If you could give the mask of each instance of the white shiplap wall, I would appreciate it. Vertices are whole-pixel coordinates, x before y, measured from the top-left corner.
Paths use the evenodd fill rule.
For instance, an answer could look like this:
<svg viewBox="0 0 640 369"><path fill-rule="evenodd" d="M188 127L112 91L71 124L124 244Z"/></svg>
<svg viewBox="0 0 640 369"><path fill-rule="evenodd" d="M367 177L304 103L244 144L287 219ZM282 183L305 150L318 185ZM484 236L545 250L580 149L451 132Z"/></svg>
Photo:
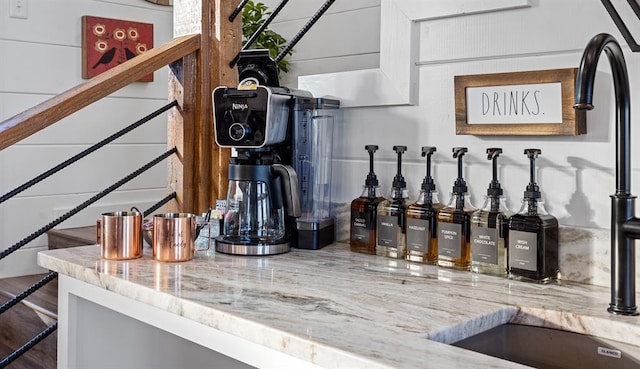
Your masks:
<svg viewBox="0 0 640 369"><path fill-rule="evenodd" d="M81 16L88 15L154 23L154 44L158 45L172 39L172 8L152 4L143 0L29 0L27 19L14 19L9 16L9 1L0 1L0 120L6 119L82 82L81 73ZM6 202L0 206L0 250L10 246L141 166L166 150L166 116L161 116L115 142ZM5 193L167 103L167 70L160 70L154 73L154 83L135 83L90 106L8 149L0 151L0 193ZM60 229L93 224L102 211L127 210L133 205L143 209L162 198L166 191L166 165L161 163L73 218L61 224ZM35 263L36 252L47 247L46 237L40 237L0 263L0 277L40 272Z"/></svg>
<svg viewBox="0 0 640 369"><path fill-rule="evenodd" d="M367 170L366 144L378 144L381 148L377 155L377 172L383 186L389 186L395 173L393 145L409 146L405 168L412 198L416 197L424 172L418 149L426 144L439 147L434 159L436 181L442 200L446 200L456 175L456 162L450 155L453 146L468 146L465 173L474 204L480 206L491 175L490 162L486 160L485 149L492 146L504 147L500 174L511 208L518 209L522 192L528 181L528 163L522 149L533 147L542 148L542 155L538 161L539 182L550 211L565 225L609 227L609 195L614 189L614 139L612 83L608 63L604 57L600 63L594 102L596 109L588 113L588 134L575 137L489 137L455 135L453 76L460 75L577 67L584 47L590 38L600 32L609 32L618 38L625 50L631 82L637 79L640 56L630 52L599 0L538 0L524 8L445 17L419 22L414 64L418 66L417 104L409 106L356 107L345 109L345 121L335 138L334 176L337 180L333 193L336 201L347 202L358 195ZM380 12L380 1L357 2L337 2L296 48L292 60L296 65L285 81L294 81L309 64L322 63L326 72L375 68L374 58L379 57L379 18L364 23L355 21ZM304 8L292 2L272 28L287 36L292 35L323 1L306 1ZM445 1L431 0L414 3L422 8L431 6L436 13ZM343 67L341 63L346 60L352 61L364 55L368 61L359 68L351 63ZM632 84L632 95L638 95L640 86ZM362 90L363 95L385 92ZM273 7L279 1L268 1ZM370 46L378 41L378 49ZM498 0L493 3L510 3Z"/></svg>
<svg viewBox="0 0 640 369"><path fill-rule="evenodd" d="M623 46L628 66L632 98L632 120L636 121L640 113L635 103L640 95L640 55L631 52L599 0L529 0L526 7L504 10L498 8L523 3L519 0L491 0L480 2L457 0L374 0L358 2L336 2L329 12L294 50L292 60L296 64L284 83L296 88L299 82L314 92L304 75L380 68L380 54L406 40L380 36L380 20L372 16L378 12L383 20L396 21L395 15L380 9L389 4L401 4L406 18L414 19L419 13L423 20L414 22L415 37L409 66L416 66L415 89L416 96L414 105L357 107L344 109L344 123L338 128L334 139L333 196L337 203L348 203L359 194L367 171L366 144L378 144L376 170L383 189L388 190L395 172L395 156L392 145L406 145L409 149L404 161L404 174L409 185L410 197L415 200L424 172L424 164L419 155L421 146L438 146L438 151L433 159L435 178L441 201L446 201L456 176L456 162L450 153L453 146L467 146L470 152L465 156L464 173L474 205L481 206L491 175L491 167L485 153L487 147L503 147L499 174L510 209L517 211L528 179L528 161L522 152L526 148L541 148L542 154L538 161L538 179L548 211L559 219L561 226L582 228L587 235L593 228L599 236L586 243L588 258L580 268L594 264L595 259L602 259L603 267L590 282L608 285L608 247L605 240L595 240L607 234L610 221L610 195L615 189L615 139L613 87L610 68L604 55L599 64L594 96L595 110L588 112L587 135L560 137L503 137L455 135L454 76L461 75L578 67L583 50L590 38L601 32L612 33ZM289 10L273 27L287 36L292 35L323 1L315 0L299 4L288 4ZM389 93L378 89L349 87L332 93L345 101L359 100L359 95L374 99ZM632 191L640 193L639 130L632 129ZM614 0L636 37L640 40L640 22L623 0ZM463 11L467 7L490 7L497 4L497 10L477 13ZM330 74L319 78L344 83L343 74ZM461 11L439 16L456 7ZM391 58L391 62L401 66L403 62ZM267 1L273 7L279 2Z"/></svg>

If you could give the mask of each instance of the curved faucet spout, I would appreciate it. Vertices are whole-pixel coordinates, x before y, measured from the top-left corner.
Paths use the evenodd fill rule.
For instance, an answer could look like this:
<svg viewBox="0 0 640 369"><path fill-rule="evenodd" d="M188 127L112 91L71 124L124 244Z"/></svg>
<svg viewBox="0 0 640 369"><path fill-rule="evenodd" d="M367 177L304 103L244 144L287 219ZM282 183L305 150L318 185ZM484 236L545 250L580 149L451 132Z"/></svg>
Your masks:
<svg viewBox="0 0 640 369"><path fill-rule="evenodd" d="M597 35L590 40L584 51L579 69L576 83L574 108L585 110L593 109L592 101L594 84L597 66L599 58L603 51L606 53L612 70L616 102L617 157L616 164L616 196L630 196L630 179L631 175L630 164L630 95L628 75L624 56L621 47L614 37L608 34L603 33Z"/></svg>
<svg viewBox="0 0 640 369"><path fill-rule="evenodd" d="M603 51L607 54L612 71L615 93L616 111L616 192L611 197L612 201L611 222L611 301L608 311L612 313L626 315L637 315L635 280L635 239L640 237L640 220L634 216L635 208L635 196L630 195L630 179L631 175L630 162L631 149L630 144L630 96L628 75L624 56L620 46L613 36L606 34L599 34L592 38L584 50L576 82L575 104L573 108L588 110L593 109L592 99L595 76L599 58Z"/></svg>

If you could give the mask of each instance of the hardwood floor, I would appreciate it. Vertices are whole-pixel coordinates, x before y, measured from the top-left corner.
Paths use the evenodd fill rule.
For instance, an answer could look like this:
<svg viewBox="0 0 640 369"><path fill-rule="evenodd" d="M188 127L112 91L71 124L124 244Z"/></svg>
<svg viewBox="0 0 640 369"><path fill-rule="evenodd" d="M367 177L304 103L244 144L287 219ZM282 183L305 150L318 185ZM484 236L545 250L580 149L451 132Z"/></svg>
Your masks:
<svg viewBox="0 0 640 369"><path fill-rule="evenodd" d="M55 279L25 299L26 303L19 303L4 313L0 315L0 360L30 340L52 323L51 314L57 314L57 279ZM56 369L56 358L57 336L55 331L27 352L11 363L7 368L16 369ZM10 295L17 295L46 275L42 274L12 278L0 279L0 305L12 299ZM39 316L34 309L39 310ZM33 303L32 307L26 306ZM43 320L47 320L46 324Z"/></svg>

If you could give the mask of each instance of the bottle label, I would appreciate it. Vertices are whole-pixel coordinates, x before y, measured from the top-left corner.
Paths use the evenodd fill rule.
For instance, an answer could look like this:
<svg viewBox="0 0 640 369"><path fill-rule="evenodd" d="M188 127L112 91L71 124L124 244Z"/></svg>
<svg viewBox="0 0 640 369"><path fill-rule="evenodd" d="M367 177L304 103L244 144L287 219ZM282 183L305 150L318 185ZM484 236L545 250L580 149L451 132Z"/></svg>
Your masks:
<svg viewBox="0 0 640 369"><path fill-rule="evenodd" d="M448 223L440 222L442 223L438 223L438 251L439 255L454 258L461 258L462 224Z"/></svg>
<svg viewBox="0 0 640 369"><path fill-rule="evenodd" d="M419 219L407 218L407 248L410 250L419 252L424 253L428 253L428 244L430 231L429 226L429 220Z"/></svg>
<svg viewBox="0 0 640 369"><path fill-rule="evenodd" d="M351 240L361 242L367 244L370 242L370 233L371 217L369 213L363 212L358 212L352 211L351 218Z"/></svg>
<svg viewBox="0 0 640 369"><path fill-rule="evenodd" d="M471 260L477 262L481 262L496 265L498 264L498 230L495 228L490 228L475 226L471 226Z"/></svg>
<svg viewBox="0 0 640 369"><path fill-rule="evenodd" d="M537 270L537 234L532 232L526 232L513 230L509 230L509 240L508 251L509 266L520 269L536 272Z"/></svg>
<svg viewBox="0 0 640 369"><path fill-rule="evenodd" d="M380 246L391 247L397 247L398 227L398 216L386 216L378 215L377 230L378 242L376 243Z"/></svg>

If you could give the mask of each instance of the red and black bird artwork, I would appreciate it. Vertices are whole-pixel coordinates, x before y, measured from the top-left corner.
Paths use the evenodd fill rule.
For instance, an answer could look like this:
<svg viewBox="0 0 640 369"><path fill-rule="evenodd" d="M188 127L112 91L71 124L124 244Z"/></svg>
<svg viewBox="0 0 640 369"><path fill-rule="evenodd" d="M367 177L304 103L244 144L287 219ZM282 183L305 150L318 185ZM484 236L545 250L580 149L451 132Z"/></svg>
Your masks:
<svg viewBox="0 0 640 369"><path fill-rule="evenodd" d="M90 78L132 59L153 47L153 24L87 16L82 16L83 30L83 78ZM144 77L139 81L153 81L153 74Z"/></svg>

